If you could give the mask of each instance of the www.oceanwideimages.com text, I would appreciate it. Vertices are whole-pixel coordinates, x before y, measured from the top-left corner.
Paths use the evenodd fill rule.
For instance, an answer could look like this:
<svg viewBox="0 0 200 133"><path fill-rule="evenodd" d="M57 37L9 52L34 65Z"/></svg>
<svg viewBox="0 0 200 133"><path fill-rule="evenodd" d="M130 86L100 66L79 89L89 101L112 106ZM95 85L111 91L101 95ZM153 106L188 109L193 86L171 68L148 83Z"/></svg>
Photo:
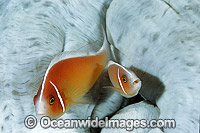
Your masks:
<svg viewBox="0 0 200 133"><path fill-rule="evenodd" d="M106 116L104 120L100 120L97 116L95 119L91 119L91 117L89 117L86 119L67 119L63 120L61 119L55 120L57 119L51 119L51 118L47 116L43 116L40 120L40 126L44 128L87 128L91 128L89 127L96 128L123 128L127 130L127 131L131 131L135 128L175 128L176 126L176 121L173 119L153 119L149 121L148 121L144 119L111 119L109 120ZM30 115L26 117L24 123L27 128L31 129L37 126L37 120L35 116Z"/></svg>

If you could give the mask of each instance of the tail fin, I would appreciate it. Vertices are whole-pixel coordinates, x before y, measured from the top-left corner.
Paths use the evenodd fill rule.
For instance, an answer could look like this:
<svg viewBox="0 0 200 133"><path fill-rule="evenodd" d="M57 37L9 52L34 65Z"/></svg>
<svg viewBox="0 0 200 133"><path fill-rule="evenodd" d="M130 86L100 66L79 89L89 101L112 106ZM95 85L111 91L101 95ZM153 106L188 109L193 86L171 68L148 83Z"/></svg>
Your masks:
<svg viewBox="0 0 200 133"><path fill-rule="evenodd" d="M110 45L107 40L107 38L104 27L103 26L102 24L102 30L104 39L103 44L101 48L98 52L97 54L104 54L107 61L108 63L108 59L109 61L111 57L110 54L111 50L110 52Z"/></svg>

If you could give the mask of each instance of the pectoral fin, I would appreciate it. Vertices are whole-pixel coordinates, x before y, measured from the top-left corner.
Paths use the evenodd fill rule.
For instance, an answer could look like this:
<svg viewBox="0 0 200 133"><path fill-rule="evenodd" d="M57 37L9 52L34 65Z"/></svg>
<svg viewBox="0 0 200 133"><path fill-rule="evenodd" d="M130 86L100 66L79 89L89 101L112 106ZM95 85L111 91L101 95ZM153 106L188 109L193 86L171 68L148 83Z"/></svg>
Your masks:
<svg viewBox="0 0 200 133"><path fill-rule="evenodd" d="M103 88L113 89L114 90L118 92L121 92L121 90L122 89L111 86L104 86Z"/></svg>
<svg viewBox="0 0 200 133"><path fill-rule="evenodd" d="M90 97L90 93L86 93L85 95L77 100L72 100L71 98L71 101L74 105L74 103L77 104L93 104L94 103L91 96Z"/></svg>
<svg viewBox="0 0 200 133"><path fill-rule="evenodd" d="M114 89L116 88L112 86L105 86L102 88Z"/></svg>

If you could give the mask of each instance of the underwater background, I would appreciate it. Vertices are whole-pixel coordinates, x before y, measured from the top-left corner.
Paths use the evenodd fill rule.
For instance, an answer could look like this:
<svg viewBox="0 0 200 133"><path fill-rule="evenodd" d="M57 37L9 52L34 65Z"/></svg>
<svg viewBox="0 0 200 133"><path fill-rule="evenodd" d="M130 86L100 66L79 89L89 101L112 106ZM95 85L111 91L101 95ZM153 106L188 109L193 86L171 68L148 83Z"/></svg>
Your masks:
<svg viewBox="0 0 200 133"><path fill-rule="evenodd" d="M142 81L142 87L138 95L132 98L125 98L115 91L102 87L111 85L108 75L106 67L95 84L83 98L89 100L90 104L77 104L71 107L70 110L58 119L87 119L89 115L94 120L96 116L100 119L107 117L110 119L144 119L148 120L155 119L176 119L176 128L136 128L130 131L142 133L151 132L166 132L175 133L180 132L195 133L199 132L199 111L200 101L199 97L200 89L200 26L200 0L126 0L37 0L0 0L0 107L0 132L4 133L17 132L71 132L127 132L126 128L49 128L45 129L40 126L40 122L37 118L37 125L33 129L29 129L24 125L25 118L29 115L36 116L33 98L37 92L41 84L46 71L52 59L58 54L64 51L95 51L101 47L103 42L103 38L101 26L105 27L109 43L111 44L111 48L113 60L134 71Z"/></svg>

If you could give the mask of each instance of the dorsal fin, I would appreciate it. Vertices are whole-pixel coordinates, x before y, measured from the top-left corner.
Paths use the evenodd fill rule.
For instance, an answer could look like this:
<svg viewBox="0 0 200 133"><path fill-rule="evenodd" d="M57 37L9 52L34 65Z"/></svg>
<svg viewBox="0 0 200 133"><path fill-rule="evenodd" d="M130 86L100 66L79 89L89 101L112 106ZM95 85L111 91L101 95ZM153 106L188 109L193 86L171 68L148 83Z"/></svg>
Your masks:
<svg viewBox="0 0 200 133"><path fill-rule="evenodd" d="M129 69L120 64L115 62L111 60L108 62L108 67L111 65L115 64L117 66L121 68L125 71L131 75L133 74L134 75L136 74Z"/></svg>
<svg viewBox="0 0 200 133"><path fill-rule="evenodd" d="M105 52L105 53L109 60L111 56L110 54L111 54L110 48L110 44L108 42L105 30L102 24L101 28L102 28L103 37L104 41L103 39L103 44L101 48L97 53L100 54Z"/></svg>

